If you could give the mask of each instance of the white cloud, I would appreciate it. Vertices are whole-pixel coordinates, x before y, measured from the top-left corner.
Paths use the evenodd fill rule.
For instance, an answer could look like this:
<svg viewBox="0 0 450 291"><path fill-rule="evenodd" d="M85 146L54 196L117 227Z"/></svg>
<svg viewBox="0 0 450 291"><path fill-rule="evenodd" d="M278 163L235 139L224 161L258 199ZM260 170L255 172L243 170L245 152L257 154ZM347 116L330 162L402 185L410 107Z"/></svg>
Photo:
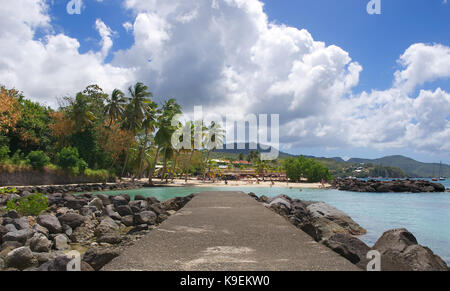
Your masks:
<svg viewBox="0 0 450 291"><path fill-rule="evenodd" d="M285 148L308 147L337 147L407 148L430 152L450 153L449 94L441 89L422 91L416 96L412 96L413 92L425 83L450 76L450 48L442 45L413 44L399 59L400 68L395 74L393 87L384 91L354 93L353 89L358 83L362 67L342 48L315 40L308 31L269 22L262 3L257 0L198 0L194 6L190 1L162 0L125 0L125 7L133 12L134 21L125 23L124 28L134 35L134 44L127 50L113 52L113 61L105 65L104 58L111 52L113 31L104 23L97 19L96 28L102 39L100 51L80 54L78 41L65 35L51 33L50 20L44 0L19 0L11 3L8 8L0 7L0 56L0 79L8 86L14 86L24 91L28 96L54 104L54 97L74 93L92 83L97 83L108 91L116 87L122 89L137 81L144 81L160 99L175 97L190 111L194 105L202 105L209 110L243 115L249 112L281 114L281 138ZM36 28L48 29L48 35L42 41L32 38Z"/></svg>

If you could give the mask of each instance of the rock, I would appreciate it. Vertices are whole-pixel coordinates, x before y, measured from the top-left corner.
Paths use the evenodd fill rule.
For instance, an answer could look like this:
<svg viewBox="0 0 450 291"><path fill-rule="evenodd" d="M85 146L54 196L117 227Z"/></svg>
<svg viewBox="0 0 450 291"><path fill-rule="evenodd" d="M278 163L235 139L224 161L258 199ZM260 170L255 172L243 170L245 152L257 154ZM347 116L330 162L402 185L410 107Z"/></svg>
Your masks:
<svg viewBox="0 0 450 291"><path fill-rule="evenodd" d="M54 246L56 250L66 250L70 248L69 244L69 240L66 235L62 234L58 234L54 239Z"/></svg>
<svg viewBox="0 0 450 291"><path fill-rule="evenodd" d="M145 210L148 206L148 202L143 200L136 200L138 201L133 201L129 203L129 205L133 213L138 213Z"/></svg>
<svg viewBox="0 0 450 291"><path fill-rule="evenodd" d="M8 232L13 232L17 231L17 228L12 224L7 224L6 223L5 228L8 229Z"/></svg>
<svg viewBox="0 0 450 291"><path fill-rule="evenodd" d="M337 253L344 257L352 263L366 271L368 262L367 255L370 251L370 247L360 240L352 236L345 234L336 234L331 237L323 243Z"/></svg>
<svg viewBox="0 0 450 291"><path fill-rule="evenodd" d="M30 225L27 218L25 217L21 217L23 218L18 218L14 219L13 224L16 228L16 229L20 230L29 229L30 227Z"/></svg>
<svg viewBox="0 0 450 291"><path fill-rule="evenodd" d="M85 253L83 257L83 261L84 261L90 265L95 271L98 271L115 258L119 256L120 252L114 249L105 249L97 247L95 247L90 249Z"/></svg>
<svg viewBox="0 0 450 291"><path fill-rule="evenodd" d="M115 196L111 198L111 200L115 208L117 209L118 206L128 205L128 203L127 199L126 199L122 196Z"/></svg>
<svg viewBox="0 0 450 291"><path fill-rule="evenodd" d="M157 216L154 212L150 211L144 211L140 213L139 212L136 216L135 214L135 220L137 224L145 224L152 225L156 224L157 220Z"/></svg>
<svg viewBox="0 0 450 291"><path fill-rule="evenodd" d="M63 233L67 235L69 237L73 234L73 230L70 226L66 225L64 225L63 228Z"/></svg>
<svg viewBox="0 0 450 291"><path fill-rule="evenodd" d="M56 205L56 206L63 205L64 203L63 195L60 193L56 193L54 194L48 195L48 202L49 206Z"/></svg>
<svg viewBox="0 0 450 291"><path fill-rule="evenodd" d="M3 270L5 268L5 264L4 260L0 258L0 270Z"/></svg>
<svg viewBox="0 0 450 291"><path fill-rule="evenodd" d="M114 220L108 217L105 217L96 228L95 231L95 235L97 236L101 236L108 233L112 232L119 231L120 228Z"/></svg>
<svg viewBox="0 0 450 291"><path fill-rule="evenodd" d="M115 210L113 205L107 205L104 209L104 214L105 214L115 220L120 220L121 218L121 217Z"/></svg>
<svg viewBox="0 0 450 291"><path fill-rule="evenodd" d="M323 202L314 203L307 206L307 210L314 221L321 220L320 224L325 224L329 221L340 226L345 231L337 230L333 230L332 233L347 233L351 235L361 235L366 233L366 230L359 225L354 221L345 213ZM332 225L330 229L335 229L334 225Z"/></svg>
<svg viewBox="0 0 450 291"><path fill-rule="evenodd" d="M164 209L167 211L172 210L177 211L184 207L193 197L193 195L188 195L190 196L182 197L178 197L171 199L168 200L162 203L161 204L163 209Z"/></svg>
<svg viewBox="0 0 450 291"><path fill-rule="evenodd" d="M380 181L373 180L365 181L357 179L335 179L332 183L332 187L341 190L345 191L362 192L393 192L397 193L406 192L417 193L440 192L444 192L445 188L442 184L429 182L424 180L408 180Z"/></svg>
<svg viewBox="0 0 450 291"><path fill-rule="evenodd" d="M260 202L267 203L269 202L269 198L267 196L263 195L259 198L259 200Z"/></svg>
<svg viewBox="0 0 450 291"><path fill-rule="evenodd" d="M102 235L97 238L97 242L99 243L103 243L112 244L110 245L118 244L122 242L122 238L119 232L111 232Z"/></svg>
<svg viewBox="0 0 450 291"><path fill-rule="evenodd" d="M147 197L147 199L146 199L149 205L156 204L160 204L160 201L154 197Z"/></svg>
<svg viewBox="0 0 450 291"><path fill-rule="evenodd" d="M37 253L45 252L49 252L51 251L52 243L51 241L47 239L47 237L43 234L39 233L35 233L35 235L31 238L30 243L30 249L34 252L39 252Z"/></svg>
<svg viewBox="0 0 450 291"><path fill-rule="evenodd" d="M49 232L47 228L44 227L39 224L34 224L32 228L32 231L35 233L40 233L46 236L47 237L49 236Z"/></svg>
<svg viewBox="0 0 450 291"><path fill-rule="evenodd" d="M99 198L94 198L93 200L89 202L88 206L92 206L96 208L96 209L101 211L102 210L104 206L102 200Z"/></svg>
<svg viewBox="0 0 450 291"><path fill-rule="evenodd" d="M9 232L9 231L5 226L1 225L0 226L0 243L2 243L2 239L5 234Z"/></svg>
<svg viewBox="0 0 450 291"><path fill-rule="evenodd" d="M65 206L70 209L77 210L81 210L82 207L88 204L88 203L89 202L82 198L76 198L72 197L68 198L69 197L65 198Z"/></svg>
<svg viewBox="0 0 450 291"><path fill-rule="evenodd" d="M12 242L17 242L23 245L25 244L27 240L29 235L29 231L25 229L24 230L20 230L13 232L9 232L3 236L2 241L5 242L11 241Z"/></svg>
<svg viewBox="0 0 450 291"><path fill-rule="evenodd" d="M97 226L98 222L95 220L91 220L87 219L83 225L75 229L70 237L72 241L72 242L81 243L89 242L94 238L95 234L94 234L96 226Z"/></svg>
<svg viewBox="0 0 450 291"><path fill-rule="evenodd" d="M131 200L131 197L127 194L121 194L120 196L124 198L125 198L125 199L127 202L128 204Z"/></svg>
<svg viewBox="0 0 450 291"><path fill-rule="evenodd" d="M381 271L447 271L448 269L446 263L438 256L433 253L429 248L419 245L416 238L407 229L394 229L386 232L380 237L372 249L379 251L381 255Z"/></svg>
<svg viewBox="0 0 450 291"><path fill-rule="evenodd" d="M36 259L35 259L31 250L29 247L21 247L14 250L9 253L8 254L6 258L6 264L7 266L12 268L16 268L20 270L23 270L33 266L38 263Z"/></svg>
<svg viewBox="0 0 450 291"><path fill-rule="evenodd" d="M139 225L135 227L127 233L130 235L132 235L143 231L147 231L149 228L148 224L142 224L144 225Z"/></svg>
<svg viewBox="0 0 450 291"><path fill-rule="evenodd" d="M16 241L5 241L4 243L3 241L1 248L3 254L4 249L5 250L9 250L8 252L14 249L24 246L24 244ZM4 255L6 255L5 253Z"/></svg>
<svg viewBox="0 0 450 291"><path fill-rule="evenodd" d="M95 196L102 201L103 206L106 206L112 204L110 197L111 196L109 196L105 194L99 194Z"/></svg>
<svg viewBox="0 0 450 291"><path fill-rule="evenodd" d="M63 272L67 271L68 266L69 262L73 259L65 255L61 255L43 264L38 268L37 267L37 271L46 271Z"/></svg>
<svg viewBox="0 0 450 291"><path fill-rule="evenodd" d="M135 224L134 221L134 216L132 215L127 215L129 216L125 216L121 218L121 221L124 225L130 227L128 226L133 226Z"/></svg>
<svg viewBox="0 0 450 291"><path fill-rule="evenodd" d="M147 197L140 195L136 195L134 200L137 201L147 201Z"/></svg>
<svg viewBox="0 0 450 291"><path fill-rule="evenodd" d="M81 215L74 213L68 213L64 215L63 215L58 218L61 224L70 226L72 229L77 228L77 227L82 225L86 219L86 218Z"/></svg>
<svg viewBox="0 0 450 291"><path fill-rule="evenodd" d="M259 200L259 198L255 193L251 192L248 194L248 195L254 199L257 200Z"/></svg>
<svg viewBox="0 0 450 291"><path fill-rule="evenodd" d="M12 219L16 219L20 218L20 216L16 210L11 210L7 212L7 217L11 218Z"/></svg>
<svg viewBox="0 0 450 291"><path fill-rule="evenodd" d="M57 217L52 215L39 215L37 219L37 223L42 226L49 230L49 232L54 234L59 233L62 231L62 227Z"/></svg>
<svg viewBox="0 0 450 291"><path fill-rule="evenodd" d="M116 206L116 209L120 216L122 216L133 215L133 211L131 210L130 206L126 205L118 205L120 206Z"/></svg>

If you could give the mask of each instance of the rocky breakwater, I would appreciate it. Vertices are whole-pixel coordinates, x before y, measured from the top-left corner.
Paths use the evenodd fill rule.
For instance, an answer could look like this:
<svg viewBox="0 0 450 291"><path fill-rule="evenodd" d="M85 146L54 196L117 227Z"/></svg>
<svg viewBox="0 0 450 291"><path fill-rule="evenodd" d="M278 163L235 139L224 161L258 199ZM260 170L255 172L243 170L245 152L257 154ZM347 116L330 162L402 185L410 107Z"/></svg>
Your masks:
<svg viewBox="0 0 450 291"><path fill-rule="evenodd" d="M50 208L36 217L23 217L13 210L6 213L2 210L4 205L0 205L0 270L65 271L70 260L66 255L68 251L77 250L82 254L82 270L86 271L99 270L114 258L118 256L123 249L136 241L187 204L194 196L176 198L161 202L154 198L138 196L132 202L129 195L125 194L114 196L86 194L76 196L69 194L56 193L48 195Z"/></svg>
<svg viewBox="0 0 450 291"><path fill-rule="evenodd" d="M442 192L446 191L445 187L439 183L433 183L428 181L422 180L408 180L410 179L403 180L385 181L371 180L365 181L357 179L335 179L331 184L333 188L344 191L361 192L394 193L421 193Z"/></svg>
<svg viewBox="0 0 450 291"><path fill-rule="evenodd" d="M248 194L268 208L284 217L294 225L309 235L318 242L328 247L365 271L369 262L367 255L372 250L378 251L381 256L381 271L447 271L448 267L443 260L432 252L429 248L419 245L415 237L405 229L396 229L385 232L372 248L356 237L365 234L366 230L353 220L345 213L323 202L315 202L292 199L284 194L273 198L263 196L259 197L253 193Z"/></svg>

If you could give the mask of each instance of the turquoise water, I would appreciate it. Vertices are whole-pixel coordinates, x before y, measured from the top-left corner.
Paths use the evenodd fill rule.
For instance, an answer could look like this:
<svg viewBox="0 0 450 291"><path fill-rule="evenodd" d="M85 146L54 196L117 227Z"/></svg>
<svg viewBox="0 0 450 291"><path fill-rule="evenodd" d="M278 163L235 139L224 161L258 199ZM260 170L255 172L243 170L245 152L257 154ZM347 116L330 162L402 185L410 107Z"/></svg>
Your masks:
<svg viewBox="0 0 450 291"><path fill-rule="evenodd" d="M314 201L323 201L345 212L367 230L367 235L359 237L371 247L384 231L394 228L405 227L417 237L420 244L427 246L444 259L450 265L450 193L429 193L411 194L381 193L359 193L334 190L323 190L305 189L301 192L297 189L279 188L232 187L208 188L182 187L168 187L166 188L146 188L135 190L128 190L103 192L112 195L123 193L129 194L132 198L136 195L152 196L162 201L179 196L186 196L192 193L197 193L205 191L234 191L253 192L258 195L265 195L271 197L281 194L285 194L293 198ZM450 187L448 179L445 187Z"/></svg>

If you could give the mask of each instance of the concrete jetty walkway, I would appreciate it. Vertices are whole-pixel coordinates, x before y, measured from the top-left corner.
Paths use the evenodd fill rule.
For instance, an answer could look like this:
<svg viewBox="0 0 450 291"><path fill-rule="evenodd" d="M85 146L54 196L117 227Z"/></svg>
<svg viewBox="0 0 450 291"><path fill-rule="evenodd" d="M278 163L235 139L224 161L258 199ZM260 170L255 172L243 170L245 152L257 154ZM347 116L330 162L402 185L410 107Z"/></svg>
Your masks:
<svg viewBox="0 0 450 291"><path fill-rule="evenodd" d="M204 192L199 194L180 211L167 220L134 245L125 250L120 256L104 267L104 270L138 270L161 271L272 271L283 270L292 271L325 270L329 271L350 270L359 270L356 266L327 248L317 243L306 234L292 225L283 218L242 192Z"/></svg>

